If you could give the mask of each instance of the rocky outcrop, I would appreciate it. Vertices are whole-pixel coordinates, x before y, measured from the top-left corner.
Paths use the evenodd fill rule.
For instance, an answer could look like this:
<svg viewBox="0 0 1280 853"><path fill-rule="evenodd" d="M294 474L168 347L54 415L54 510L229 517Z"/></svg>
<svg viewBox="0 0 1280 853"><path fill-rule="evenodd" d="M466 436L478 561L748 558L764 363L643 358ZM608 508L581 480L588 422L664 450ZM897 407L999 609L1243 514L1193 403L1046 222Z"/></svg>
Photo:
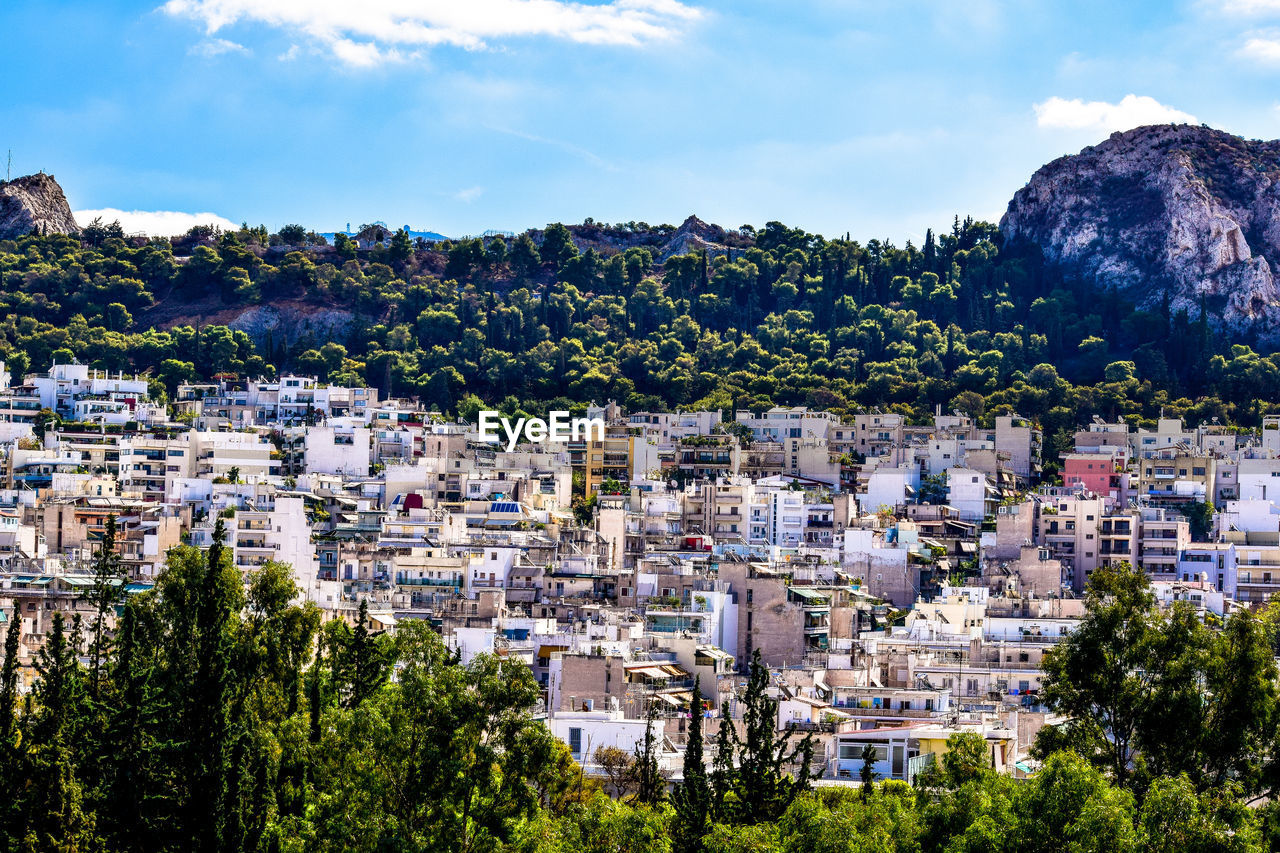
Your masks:
<svg viewBox="0 0 1280 853"><path fill-rule="evenodd" d="M48 234L78 234L80 229L75 220L63 190L51 175L42 173L0 182L0 239L12 239L33 233Z"/></svg>
<svg viewBox="0 0 1280 853"><path fill-rule="evenodd" d="M1220 329L1231 333L1254 332L1271 344L1280 343L1280 296L1276 281L1280 260L1280 141L1250 141L1205 127L1159 125L1113 134L1107 141L1045 165L1013 197L999 226L1007 241L1028 240L1040 246L1047 259L1107 287L1113 286L1141 306L1152 307L1168 299L1172 310L1185 309L1197 317L1202 306Z"/></svg>
<svg viewBox="0 0 1280 853"><path fill-rule="evenodd" d="M656 258L660 262L664 262L672 256L691 253L706 249L710 255L726 252L726 247L722 242L725 238L725 231L722 227L708 224L694 215L690 215L673 233L666 243L661 247Z"/></svg>
<svg viewBox="0 0 1280 853"><path fill-rule="evenodd" d="M304 337L313 340L317 347L328 341L343 341L349 335L355 318L353 312L332 308L324 308L299 304L272 304L254 306L225 322L231 329L245 331L256 344L263 347L270 343L275 346L289 345Z"/></svg>

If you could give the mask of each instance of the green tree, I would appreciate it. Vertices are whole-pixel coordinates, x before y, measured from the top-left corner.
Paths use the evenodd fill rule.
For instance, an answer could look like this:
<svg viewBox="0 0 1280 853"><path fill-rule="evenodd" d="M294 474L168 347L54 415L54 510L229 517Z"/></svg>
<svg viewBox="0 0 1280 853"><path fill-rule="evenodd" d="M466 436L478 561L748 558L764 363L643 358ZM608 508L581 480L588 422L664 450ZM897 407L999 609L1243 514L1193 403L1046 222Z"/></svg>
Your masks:
<svg viewBox="0 0 1280 853"><path fill-rule="evenodd" d="M172 788L177 785L162 738L163 698L156 677L157 649L154 614L136 600L126 602L117 634L116 652L111 673L114 701L109 711L103 737L102 793L99 808L101 831L109 849L138 853L160 849L172 832Z"/></svg>
<svg viewBox="0 0 1280 853"><path fill-rule="evenodd" d="M712 815L712 793L705 764L703 742L703 707L699 677L695 682L689 705L689 731L683 761L683 779L673 792L671 799L674 810L672 830L672 848L675 853L701 853L703 849L703 836L710 830ZM721 726L732 725L732 720L722 719Z"/></svg>
<svg viewBox="0 0 1280 853"><path fill-rule="evenodd" d="M662 720L657 714L656 703L651 703L646 719L646 728L644 737L635 747L631 768L636 784L635 802L651 806L661 803L666 798L666 779L661 769L659 751L657 742L662 726Z"/></svg>
<svg viewBox="0 0 1280 853"><path fill-rule="evenodd" d="M529 234L525 233L517 239L511 251L511 263L519 276L526 279L532 277L538 270L542 262L541 254Z"/></svg>
<svg viewBox="0 0 1280 853"><path fill-rule="evenodd" d="M361 599L358 616L347 651L351 681L347 689L346 707L356 707L375 693L386 681L390 673L384 650L379 646L376 635L370 632L367 600Z"/></svg>
<svg viewBox="0 0 1280 853"><path fill-rule="evenodd" d="M812 732L798 738L794 722L778 733L778 703L768 695L768 671L757 648L751 662L746 690L743 697L745 738L740 736L730 720L722 720L718 742L717 768L712 780L724 817L735 823L752 824L777 820L798 794L808 788L814 745Z"/></svg>
<svg viewBox="0 0 1280 853"><path fill-rule="evenodd" d="M557 269L569 259L578 255L578 250L567 227L560 223L553 223L544 228L542 244L539 251L543 262L548 263Z"/></svg>
<svg viewBox="0 0 1280 853"><path fill-rule="evenodd" d="M94 561L91 599L94 609L90 655L90 668L89 691L91 697L96 700L100 699L103 679L103 669L108 661L109 645L107 618L110 612L114 618L114 608L124 594L125 574L120 556L116 550L117 521L115 515L108 515L105 520L103 533Z"/></svg>
<svg viewBox="0 0 1280 853"><path fill-rule="evenodd" d="M26 818L21 834L22 846L29 849L68 851L92 850L95 840L94 814L85 810L84 796L75 759L75 750L85 710L84 686L74 641L75 631L68 635L62 613L55 610L48 636L35 664L39 677L34 689L34 719L30 728L29 771L26 802L21 806Z"/></svg>
<svg viewBox="0 0 1280 853"><path fill-rule="evenodd" d="M1155 672L1150 669L1150 652L1156 640L1156 606L1145 574L1126 563L1098 568L1090 576L1086 599L1086 615L1079 627L1044 656L1043 696L1047 704L1072 718L1066 727L1078 752L1108 768L1115 779L1123 783L1131 775L1141 723L1155 692Z"/></svg>

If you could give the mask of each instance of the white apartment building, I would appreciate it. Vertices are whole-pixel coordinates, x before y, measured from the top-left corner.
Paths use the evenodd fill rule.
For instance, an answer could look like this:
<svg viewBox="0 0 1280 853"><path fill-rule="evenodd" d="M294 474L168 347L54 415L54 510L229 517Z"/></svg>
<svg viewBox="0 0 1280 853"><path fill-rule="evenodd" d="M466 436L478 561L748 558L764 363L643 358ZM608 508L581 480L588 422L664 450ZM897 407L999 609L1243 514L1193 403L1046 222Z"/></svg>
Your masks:
<svg viewBox="0 0 1280 853"><path fill-rule="evenodd" d="M366 426L360 426L354 418L330 419L325 425L308 427L305 436L305 470L309 473L338 474L362 477L368 476L370 472L372 451L371 438L372 431Z"/></svg>
<svg viewBox="0 0 1280 853"><path fill-rule="evenodd" d="M1238 496L1241 501L1247 501L1253 499L1280 503L1280 458L1240 458L1237 468Z"/></svg>
<svg viewBox="0 0 1280 853"><path fill-rule="evenodd" d="M277 475L281 465L274 447L259 434L254 432L197 432L191 434L190 441L194 448L195 464L194 475L208 477L226 477L235 468L240 480L250 481L263 479Z"/></svg>
<svg viewBox="0 0 1280 853"><path fill-rule="evenodd" d="M735 421L751 430L754 441L785 443L789 439L818 438L825 439L830 429L840 423L839 416L829 412L813 411L805 407L775 407L758 416L749 411L741 410L735 413Z"/></svg>
<svg viewBox="0 0 1280 853"><path fill-rule="evenodd" d="M292 497L277 497L272 510L242 509L236 511L232 528L232 553L235 567L245 573L251 572L269 560L285 563L292 567L292 574L303 598L316 601L319 588L317 580L317 561L303 499Z"/></svg>
<svg viewBox="0 0 1280 853"><path fill-rule="evenodd" d="M878 467L869 474L865 491L857 495L859 505L863 513L877 513L883 506L892 509L913 501L920 485L920 471L917 465L903 465L896 467Z"/></svg>
<svg viewBox="0 0 1280 853"><path fill-rule="evenodd" d="M959 519L965 521L980 522L989 516L993 516L998 505L998 491L992 486L983 472L967 468L956 467L947 470L948 496L948 504L955 509Z"/></svg>
<svg viewBox="0 0 1280 853"><path fill-rule="evenodd" d="M23 383L33 388L43 408L48 408L66 417L74 416L74 405L77 400L91 397L106 401L115 401L124 404L130 408L148 399L148 380L135 376L127 377L122 373L113 374L108 371L94 370L83 364L58 364L54 363L46 374L28 374Z"/></svg>

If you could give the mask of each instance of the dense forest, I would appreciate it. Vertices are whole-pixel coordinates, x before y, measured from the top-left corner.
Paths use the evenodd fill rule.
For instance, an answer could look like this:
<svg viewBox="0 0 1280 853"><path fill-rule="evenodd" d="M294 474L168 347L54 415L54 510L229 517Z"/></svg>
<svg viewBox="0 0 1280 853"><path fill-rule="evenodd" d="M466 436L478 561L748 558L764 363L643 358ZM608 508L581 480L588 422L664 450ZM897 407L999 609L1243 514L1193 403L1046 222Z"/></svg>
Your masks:
<svg viewBox="0 0 1280 853"><path fill-rule="evenodd" d="M0 241L1 354L17 375L72 356L110 370L151 371L157 391L219 373L269 377L278 370L300 371L343 383L369 383L393 395L415 395L446 412L475 406L478 400L516 412L614 399L633 410L710 407L724 409L806 404L845 413L874 405L924 419L939 404L984 418L1011 410L1040 422L1050 438L1093 416L1151 419L1160 413L1251 426L1280 399L1278 357L1255 353L1253 342L1220 339L1208 312L1169 312L1158 296L1146 311L1086 282L1065 279L1030 246L1007 246L991 224L957 220L948 234L927 234L921 247L825 238L776 223L727 231L712 226L699 248L659 260L677 229L643 223L558 225L519 235L424 243L398 231L368 250L339 234L336 246L296 225L271 235L262 226L225 233L201 227L173 240L126 239L116 226L92 223L79 239L57 236ZM258 303L350 312L353 321L329 334L273 338L199 322L200 316L242 310Z"/></svg>
<svg viewBox="0 0 1280 853"><path fill-rule="evenodd" d="M394 636L371 632L363 609L356 625L322 621L314 603L298 604L289 567L268 562L244 585L224 546L174 548L154 590L125 595L110 522L94 566L92 607L70 619L56 612L28 694L19 692L19 619L9 619L0 674L0 851L22 851L211 851L503 851L529 853L668 853L932 851L1243 851L1276 850L1280 830L1275 610L1235 613L1219 631L1201 624L1189 601L1159 610L1142 573L1124 565L1092 574L1089 615L1046 659L1045 699L1072 722L1043 730L1034 749L1043 762L1031 779L1013 779L992 770L987 742L977 734L954 734L942 759L908 784L875 779L865 755L861 783L824 788L813 735L779 729L767 671L755 657L740 688L741 726L704 718L696 685L687 709L688 735L679 784L668 786L651 735L628 754L614 747L595 752L606 778L588 777L536 716L541 690L523 661L483 654L463 664L424 620L402 620Z"/></svg>

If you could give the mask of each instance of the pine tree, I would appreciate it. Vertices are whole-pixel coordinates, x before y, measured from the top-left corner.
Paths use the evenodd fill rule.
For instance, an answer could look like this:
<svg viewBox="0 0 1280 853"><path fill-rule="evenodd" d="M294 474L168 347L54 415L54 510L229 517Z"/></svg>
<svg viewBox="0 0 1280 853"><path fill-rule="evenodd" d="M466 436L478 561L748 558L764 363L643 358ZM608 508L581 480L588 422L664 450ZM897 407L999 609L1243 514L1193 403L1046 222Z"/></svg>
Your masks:
<svg viewBox="0 0 1280 853"><path fill-rule="evenodd" d="M712 794L704 761L703 738L703 718L700 679L696 679L689 707L690 727L683 763L683 780L675 789L671 798L675 813L672 848L675 853L700 853L703 849L703 836L711 829L712 805ZM730 720L724 719L721 727L733 725Z"/></svg>

